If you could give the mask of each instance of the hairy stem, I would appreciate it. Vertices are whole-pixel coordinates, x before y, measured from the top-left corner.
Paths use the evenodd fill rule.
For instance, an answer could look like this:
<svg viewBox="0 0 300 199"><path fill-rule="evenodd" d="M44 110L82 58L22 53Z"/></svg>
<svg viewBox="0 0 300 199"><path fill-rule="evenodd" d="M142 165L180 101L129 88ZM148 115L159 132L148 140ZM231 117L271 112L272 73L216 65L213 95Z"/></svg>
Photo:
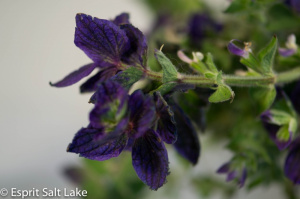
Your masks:
<svg viewBox="0 0 300 199"><path fill-rule="evenodd" d="M223 82L230 86L245 87L263 87L276 84L279 84L291 82L300 79L300 67L296 67L296 68L280 73L274 76L245 76L227 75L223 75ZM178 77L177 82L180 83L188 83L197 85L201 87L205 87L214 86L217 82L213 79L207 78L201 75L191 75L179 74ZM146 70L144 72L148 78L153 80L162 81L163 75L163 73Z"/></svg>

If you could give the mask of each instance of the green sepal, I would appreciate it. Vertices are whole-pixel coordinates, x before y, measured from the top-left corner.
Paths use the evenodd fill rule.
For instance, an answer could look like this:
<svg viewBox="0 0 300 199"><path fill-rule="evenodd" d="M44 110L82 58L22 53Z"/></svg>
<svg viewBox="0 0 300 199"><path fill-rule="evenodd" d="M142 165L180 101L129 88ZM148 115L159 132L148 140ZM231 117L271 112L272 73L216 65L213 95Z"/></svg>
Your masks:
<svg viewBox="0 0 300 199"><path fill-rule="evenodd" d="M216 75L215 74L210 72L206 72L205 74L204 72L204 76L207 78L211 79L215 79L216 77Z"/></svg>
<svg viewBox="0 0 300 199"><path fill-rule="evenodd" d="M162 82L165 83L175 81L177 80L177 71L175 67L169 59L165 56L163 52L159 50L155 50L155 55L158 61L162 67L163 71L163 75Z"/></svg>
<svg viewBox="0 0 300 199"><path fill-rule="evenodd" d="M290 122L289 123L289 130L294 133L297 131L298 125L297 120L295 118L291 118Z"/></svg>
<svg viewBox="0 0 300 199"><path fill-rule="evenodd" d="M209 100L209 102L213 103L217 103L226 101L230 99L233 99L234 97L234 93L229 86L228 86L224 84L220 84L222 85L218 85L217 90L210 96L208 100Z"/></svg>
<svg viewBox="0 0 300 199"><path fill-rule="evenodd" d="M289 140L290 138L289 125L283 125L278 131L276 135L277 138L281 141L285 141L285 142Z"/></svg>
<svg viewBox="0 0 300 199"><path fill-rule="evenodd" d="M276 97L276 90L274 86L269 86L271 87L252 88L249 90L251 98L254 100L255 106L257 109L258 113L261 113L266 110L270 108L274 101Z"/></svg>
<svg viewBox="0 0 300 199"><path fill-rule="evenodd" d="M143 77L143 72L137 68L135 67L130 67L125 70L119 73L115 76L114 75L113 80L121 84L124 88L129 89L132 85Z"/></svg>
<svg viewBox="0 0 300 199"><path fill-rule="evenodd" d="M156 89L150 92L149 94L151 94L151 95L155 92L160 92L160 93L162 96L172 91L173 89L177 84L178 83L166 83L164 84L163 84Z"/></svg>
<svg viewBox="0 0 300 199"><path fill-rule="evenodd" d="M250 52L249 53L249 54L247 58L243 57L244 58L241 58L240 62L244 65L253 70L256 72L260 73L264 73L263 72L260 66L259 60Z"/></svg>
<svg viewBox="0 0 300 199"><path fill-rule="evenodd" d="M270 122L271 123L278 125L284 125L289 123L291 119L291 115L286 112L281 110L271 109L270 111L272 119Z"/></svg>
<svg viewBox="0 0 300 199"><path fill-rule="evenodd" d="M208 70L206 66L203 62L199 61L197 62L192 62L190 65L190 67L196 71L197 72L201 74L204 74Z"/></svg>
<svg viewBox="0 0 300 199"><path fill-rule="evenodd" d="M258 55L258 60L259 58L261 68L262 68L264 74L268 74L272 72L273 64L274 59L276 51L277 51L277 46L278 40L276 36L273 36L273 37L269 43L268 43L266 47L261 50Z"/></svg>
<svg viewBox="0 0 300 199"><path fill-rule="evenodd" d="M206 57L205 58L205 62L207 66L208 70L209 70L213 73L218 73L217 67L216 66L213 61L213 58L211 53L207 53Z"/></svg>

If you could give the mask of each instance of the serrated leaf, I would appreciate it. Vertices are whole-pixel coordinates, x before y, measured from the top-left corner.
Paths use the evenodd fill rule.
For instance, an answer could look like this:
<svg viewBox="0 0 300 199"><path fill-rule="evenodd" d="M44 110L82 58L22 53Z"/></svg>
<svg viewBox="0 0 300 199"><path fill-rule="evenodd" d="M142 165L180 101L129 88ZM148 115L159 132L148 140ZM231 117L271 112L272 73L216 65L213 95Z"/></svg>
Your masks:
<svg viewBox="0 0 300 199"><path fill-rule="evenodd" d="M259 52L258 56L260 63L261 66L264 73L265 74L271 73L272 71L273 63L275 55L277 48L277 38L275 35L272 39L265 48L264 48Z"/></svg>
<svg viewBox="0 0 300 199"><path fill-rule="evenodd" d="M230 99L233 99L234 95L234 93L229 86L225 85L219 85L216 91L210 96L208 100L209 100L209 102L213 103L217 103L226 101Z"/></svg>
<svg viewBox="0 0 300 199"><path fill-rule="evenodd" d="M111 79L119 83L125 88L129 89L132 85L143 77L143 72L135 67L129 67L129 68L121 72L120 72L115 76Z"/></svg>
<svg viewBox="0 0 300 199"><path fill-rule="evenodd" d="M247 58L243 57L240 61L241 63L249 68L250 68L255 71L259 73L263 73L262 68L261 70L260 64L257 58L251 53L249 53L249 56Z"/></svg>
<svg viewBox="0 0 300 199"><path fill-rule="evenodd" d="M177 80L177 71L175 67L172 63L164 54L164 53L158 50L155 50L155 55L158 61L162 67L163 71L163 77L162 82L165 83Z"/></svg>
<svg viewBox="0 0 300 199"><path fill-rule="evenodd" d="M218 73L217 67L215 65L213 61L213 57L212 57L211 53L207 53L205 62L209 70L214 73Z"/></svg>

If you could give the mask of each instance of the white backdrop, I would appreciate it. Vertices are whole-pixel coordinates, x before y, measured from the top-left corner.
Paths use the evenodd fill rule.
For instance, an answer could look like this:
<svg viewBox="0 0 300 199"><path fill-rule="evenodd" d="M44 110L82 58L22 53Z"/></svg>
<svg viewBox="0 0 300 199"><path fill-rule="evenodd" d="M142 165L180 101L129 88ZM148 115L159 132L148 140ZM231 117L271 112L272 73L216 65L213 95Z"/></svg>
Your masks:
<svg viewBox="0 0 300 199"><path fill-rule="evenodd" d="M89 58L73 44L75 25L75 16L78 12L88 14L100 18L106 18L111 19L118 14L124 11L131 13L131 22L143 31L147 31L151 26L152 16L149 10L136 0L53 0L49 1L31 0L18 1L14 0L0 0L0 65L1 69L0 76L1 93L0 102L0 125L1 129L0 140L0 188L7 188L16 187L21 189L67 187L71 185L61 176L62 168L70 164L79 164L79 159L77 155L66 153L66 147L80 127L86 126L88 113L92 106L87 103L90 95L79 95L78 84L67 88L59 89L49 87L49 81L58 81L67 74L85 64L90 62ZM210 151L203 149L200 164L195 168L203 172L216 169L225 159L219 156L220 151ZM275 186L267 190L259 189L246 196L246 191L242 190L236 198L269 198L276 199L282 198L280 192ZM197 197L189 194L188 189L183 189L182 198L188 194L188 199ZM152 196L156 197L154 191Z"/></svg>

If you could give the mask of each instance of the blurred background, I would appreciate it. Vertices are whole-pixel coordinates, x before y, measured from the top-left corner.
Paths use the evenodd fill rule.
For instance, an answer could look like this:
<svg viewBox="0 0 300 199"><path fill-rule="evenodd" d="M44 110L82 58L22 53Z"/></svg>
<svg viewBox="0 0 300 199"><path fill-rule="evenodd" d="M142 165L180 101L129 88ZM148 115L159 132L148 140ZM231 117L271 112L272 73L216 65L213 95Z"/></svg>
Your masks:
<svg viewBox="0 0 300 199"><path fill-rule="evenodd" d="M144 1L132 0L90 0L86 1L78 0L54 0L48 1L28 0L22 1L0 0L0 64L1 68L0 79L1 88L0 107L0 122L1 126L0 143L0 188L36 189L49 188L69 188L80 187L88 190L89 198L176 198L194 199L199 198L207 198L220 199L226 197L231 198L244 199L265 198L280 199L284 198L282 191L276 183L266 187L261 187L249 192L245 188L233 193L237 186L233 183L224 184L224 176L219 176L214 173L219 166L230 159L231 153L224 149L226 142L221 142L217 145L211 145L211 139L205 134L201 136L202 149L199 163L194 168L182 159L169 146L170 168L171 174L168 178L168 183L157 191L151 191L140 182L131 165L131 153L124 153L118 158L103 162L88 161L66 152L67 147L76 132L88 124L88 113L92 107L88 102L90 94L79 95L78 85L60 89L49 87L49 81L57 81L70 72L91 61L79 48L74 45L75 13L85 13L102 19L112 19L122 12L129 12L131 22L143 32L147 34L151 32L155 22L156 13ZM215 9L216 18L222 21L222 12L231 2L224 0L209 0L207 5L211 9Z"/></svg>

